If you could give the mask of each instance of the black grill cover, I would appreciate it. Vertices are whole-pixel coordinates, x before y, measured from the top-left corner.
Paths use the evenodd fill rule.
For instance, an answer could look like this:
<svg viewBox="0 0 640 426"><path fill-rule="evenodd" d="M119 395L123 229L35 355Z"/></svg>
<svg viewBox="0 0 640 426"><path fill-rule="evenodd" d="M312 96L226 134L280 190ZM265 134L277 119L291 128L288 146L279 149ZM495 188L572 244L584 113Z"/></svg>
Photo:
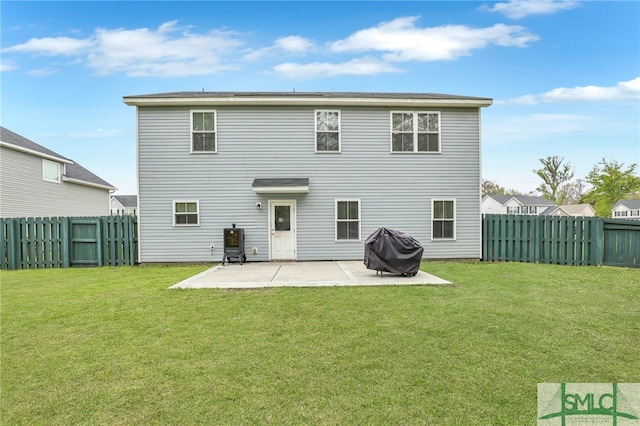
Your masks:
<svg viewBox="0 0 640 426"><path fill-rule="evenodd" d="M368 269L412 276L417 274L424 249L416 239L406 233L385 228L379 228L369 236L365 242L365 248L364 261L365 265Z"/></svg>

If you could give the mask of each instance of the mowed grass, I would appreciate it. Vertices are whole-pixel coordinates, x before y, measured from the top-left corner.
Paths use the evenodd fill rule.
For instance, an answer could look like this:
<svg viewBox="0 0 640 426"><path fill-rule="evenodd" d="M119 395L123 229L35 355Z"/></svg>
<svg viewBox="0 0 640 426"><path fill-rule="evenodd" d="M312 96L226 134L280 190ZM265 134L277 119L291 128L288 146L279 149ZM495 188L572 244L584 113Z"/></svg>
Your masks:
<svg viewBox="0 0 640 426"><path fill-rule="evenodd" d="M171 290L167 287L204 270L205 266L158 266L57 270L5 271L1 272L1 423L8 425L191 425L198 424L349 425L356 424L515 425L536 424L537 382L640 382L640 270L604 267L577 267L515 263L425 262L422 269L456 284L452 286L292 288L236 291L224 290Z"/></svg>

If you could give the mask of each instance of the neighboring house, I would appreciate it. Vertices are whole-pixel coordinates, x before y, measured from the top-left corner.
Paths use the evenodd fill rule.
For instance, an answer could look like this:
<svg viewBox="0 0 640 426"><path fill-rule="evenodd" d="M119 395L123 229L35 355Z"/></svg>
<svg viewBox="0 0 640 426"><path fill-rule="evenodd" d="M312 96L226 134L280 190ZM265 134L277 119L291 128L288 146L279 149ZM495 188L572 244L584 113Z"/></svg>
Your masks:
<svg viewBox="0 0 640 426"><path fill-rule="evenodd" d="M545 212L552 208L557 208L557 205L543 197L538 196L516 195L486 195L482 201L482 214L506 214L529 215L536 215L549 214Z"/></svg>
<svg viewBox="0 0 640 426"><path fill-rule="evenodd" d="M620 218L627 219L640 220L640 199L633 199L631 200L621 200L616 203L612 209L612 218Z"/></svg>
<svg viewBox="0 0 640 426"><path fill-rule="evenodd" d="M575 205L563 205L555 207L550 207L541 214L547 215L560 216L587 217L592 217L596 216L595 209L589 204L577 204Z"/></svg>
<svg viewBox="0 0 640 426"><path fill-rule="evenodd" d="M355 93L261 93L177 92L123 97L125 104L136 107L140 257L140 262L215 261L222 260L224 228L244 228L246 253L248 261L363 259L365 238L381 226L404 231L422 243L425 258L481 258L480 171L480 109L493 103L489 98L428 94Z"/></svg>
<svg viewBox="0 0 640 426"><path fill-rule="evenodd" d="M109 215L109 194L116 189L110 184L73 161L3 127L0 127L0 217L98 216Z"/></svg>
<svg viewBox="0 0 640 426"><path fill-rule="evenodd" d="M111 195L110 210L111 215L137 215L137 195Z"/></svg>

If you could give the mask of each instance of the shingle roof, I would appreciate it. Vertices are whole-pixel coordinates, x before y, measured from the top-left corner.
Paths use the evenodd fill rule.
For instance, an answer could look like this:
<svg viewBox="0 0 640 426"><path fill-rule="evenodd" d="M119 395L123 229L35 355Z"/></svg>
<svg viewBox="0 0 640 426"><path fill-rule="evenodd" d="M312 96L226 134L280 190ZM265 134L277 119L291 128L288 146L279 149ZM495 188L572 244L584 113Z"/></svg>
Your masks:
<svg viewBox="0 0 640 426"><path fill-rule="evenodd" d="M503 205L513 198L514 198L524 205L553 206L557 206L554 203L540 196L533 196L523 195L517 194L519 195L487 195Z"/></svg>
<svg viewBox="0 0 640 426"><path fill-rule="evenodd" d="M95 185L103 186L115 189L112 185L72 160L59 154L5 128L0 126L0 141L14 146L57 158L66 162L64 177Z"/></svg>
<svg viewBox="0 0 640 426"><path fill-rule="evenodd" d="M178 92L171 92L151 94L125 96L125 98L181 98L188 97L192 98L203 97L285 97L295 97L299 98L304 97L341 98L382 98L395 99L399 98L406 99L446 99L469 100L481 100L492 101L491 98L467 96L432 93L409 93L387 92L223 92L201 91L180 91Z"/></svg>
<svg viewBox="0 0 640 426"><path fill-rule="evenodd" d="M622 200L618 201L614 207L614 208L618 206L619 205L623 205L630 209L640 209L640 199L633 199L631 200Z"/></svg>
<svg viewBox="0 0 640 426"><path fill-rule="evenodd" d="M127 207L137 207L137 195L114 195L113 197L118 200L122 206Z"/></svg>

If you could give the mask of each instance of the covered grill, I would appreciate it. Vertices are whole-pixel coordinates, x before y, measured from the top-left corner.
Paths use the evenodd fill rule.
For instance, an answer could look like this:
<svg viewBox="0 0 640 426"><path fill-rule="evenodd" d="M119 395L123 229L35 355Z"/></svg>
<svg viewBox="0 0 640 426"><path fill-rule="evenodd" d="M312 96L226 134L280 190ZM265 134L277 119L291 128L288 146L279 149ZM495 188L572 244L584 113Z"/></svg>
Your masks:
<svg viewBox="0 0 640 426"><path fill-rule="evenodd" d="M236 228L236 224L232 224L232 228L224 228L224 252L222 262L223 266L227 262L235 260L241 264L246 261L246 257L244 249L244 229L240 228Z"/></svg>
<svg viewBox="0 0 640 426"><path fill-rule="evenodd" d="M366 267L381 273L387 272L409 276L413 276L417 274L422 256L424 250L420 243L407 233L385 228L379 228L369 236L365 242L365 247L364 262Z"/></svg>

